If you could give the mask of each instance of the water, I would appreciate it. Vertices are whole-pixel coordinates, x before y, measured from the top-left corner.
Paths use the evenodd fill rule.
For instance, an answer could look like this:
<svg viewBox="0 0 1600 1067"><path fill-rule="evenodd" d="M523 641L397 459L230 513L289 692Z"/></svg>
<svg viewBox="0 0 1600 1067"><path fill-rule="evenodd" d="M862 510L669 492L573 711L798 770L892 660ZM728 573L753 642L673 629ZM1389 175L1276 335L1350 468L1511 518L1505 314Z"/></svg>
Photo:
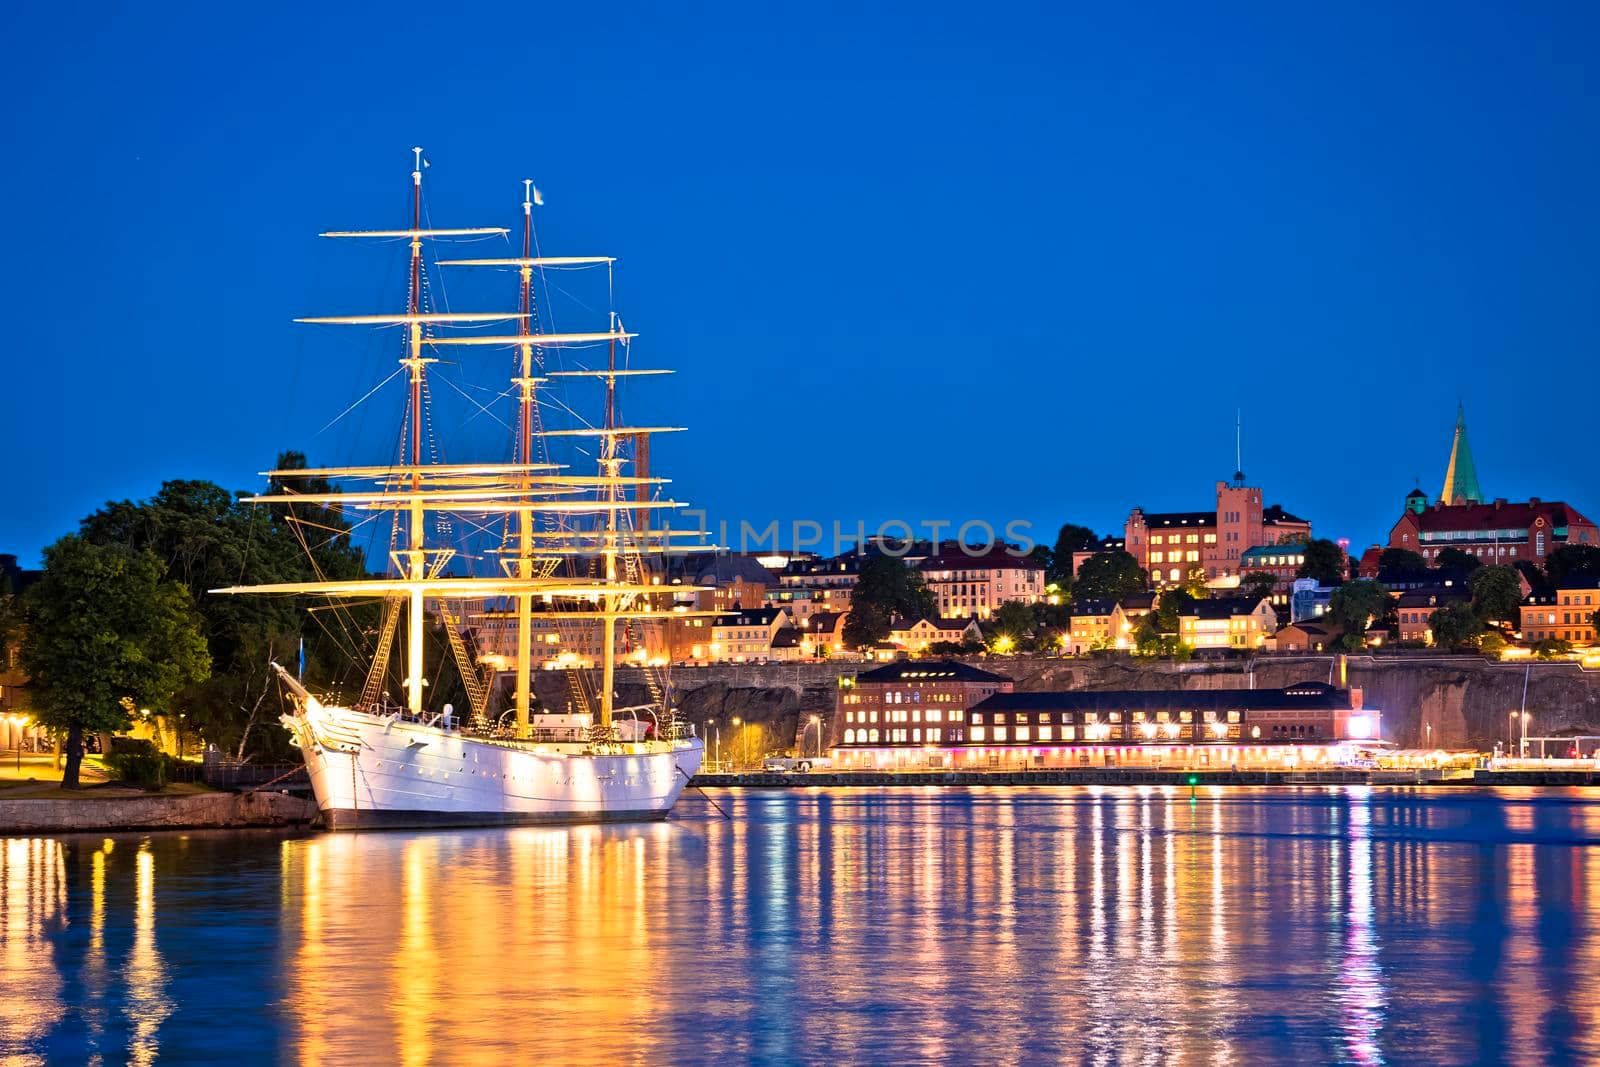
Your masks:
<svg viewBox="0 0 1600 1067"><path fill-rule="evenodd" d="M1600 930L1586 908L1600 893L1600 803L1572 794L1305 790L1059 789L755 791L714 794L733 818L726 822L691 793L670 824L503 831L290 836L248 832L0 841L0 1062L589 1063L741 1062L1564 1063L1600 1058Z"/></svg>

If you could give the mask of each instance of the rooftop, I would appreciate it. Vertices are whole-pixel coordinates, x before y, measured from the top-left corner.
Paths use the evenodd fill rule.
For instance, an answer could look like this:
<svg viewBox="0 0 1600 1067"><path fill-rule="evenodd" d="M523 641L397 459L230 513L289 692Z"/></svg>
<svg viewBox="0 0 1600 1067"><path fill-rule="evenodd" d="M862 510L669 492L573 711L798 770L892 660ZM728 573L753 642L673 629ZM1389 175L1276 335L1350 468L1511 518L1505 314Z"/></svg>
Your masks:
<svg viewBox="0 0 1600 1067"><path fill-rule="evenodd" d="M1248 597L1228 597L1195 600L1180 612L1180 617L1193 617L1210 620L1230 618L1255 612L1266 598Z"/></svg>
<svg viewBox="0 0 1600 1067"><path fill-rule="evenodd" d="M1294 709L1334 710L1351 708L1350 692L1310 680L1279 689L1232 689L1167 691L1149 690L1064 691L995 693L976 705L973 710L1036 711L1070 710L1109 711Z"/></svg>
<svg viewBox="0 0 1600 1067"><path fill-rule="evenodd" d="M856 683L882 683L908 681L934 681L1007 682L1012 679L957 661L946 660L942 661L901 661L856 675Z"/></svg>

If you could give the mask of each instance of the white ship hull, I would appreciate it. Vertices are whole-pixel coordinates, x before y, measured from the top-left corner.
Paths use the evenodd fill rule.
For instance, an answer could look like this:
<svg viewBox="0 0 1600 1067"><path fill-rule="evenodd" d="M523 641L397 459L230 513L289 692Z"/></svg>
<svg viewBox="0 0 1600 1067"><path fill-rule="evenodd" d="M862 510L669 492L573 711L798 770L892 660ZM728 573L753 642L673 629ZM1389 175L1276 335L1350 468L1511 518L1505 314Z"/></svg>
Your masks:
<svg viewBox="0 0 1600 1067"><path fill-rule="evenodd" d="M703 744L698 738L610 746L617 751L593 752L578 744L539 744L480 739L402 718L320 706L314 700L297 714L282 717L303 752L324 827L334 829L511 825L660 819L666 816L702 762Z"/></svg>

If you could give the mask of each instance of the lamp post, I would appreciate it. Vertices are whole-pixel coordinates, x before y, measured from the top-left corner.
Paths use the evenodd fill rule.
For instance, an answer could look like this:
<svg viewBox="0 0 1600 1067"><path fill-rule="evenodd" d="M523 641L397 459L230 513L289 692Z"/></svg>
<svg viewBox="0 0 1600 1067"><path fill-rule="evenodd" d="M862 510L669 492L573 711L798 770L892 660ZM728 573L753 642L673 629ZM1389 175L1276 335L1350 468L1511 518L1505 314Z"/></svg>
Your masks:
<svg viewBox="0 0 1600 1067"><path fill-rule="evenodd" d="M13 728L13 738L16 748L16 765L18 778L20 779L21 769L22 741L22 731L30 720L27 715L13 715L7 717Z"/></svg>
<svg viewBox="0 0 1600 1067"><path fill-rule="evenodd" d="M742 724L742 718L735 716L731 720L734 727L736 736L735 741L739 748L739 765L743 767L744 759L744 753L742 743L742 731L740 728Z"/></svg>
<svg viewBox="0 0 1600 1067"><path fill-rule="evenodd" d="M820 758L822 754L822 739L820 719L819 715L814 714L810 716L809 724L817 726L817 735L818 739L816 756ZM802 738L802 756L803 752L803 733Z"/></svg>

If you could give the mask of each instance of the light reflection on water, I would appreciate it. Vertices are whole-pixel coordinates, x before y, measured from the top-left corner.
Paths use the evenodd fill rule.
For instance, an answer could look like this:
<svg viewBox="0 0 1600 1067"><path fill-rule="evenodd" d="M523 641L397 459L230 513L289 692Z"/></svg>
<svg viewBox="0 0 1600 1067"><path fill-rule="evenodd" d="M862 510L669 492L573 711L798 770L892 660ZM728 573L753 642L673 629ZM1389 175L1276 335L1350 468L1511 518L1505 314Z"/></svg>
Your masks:
<svg viewBox="0 0 1600 1067"><path fill-rule="evenodd" d="M1032 790L830 790L720 793L728 822L692 795L669 824L501 831L299 836L212 834L0 841L0 1061L14 1063L212 1061L486 1063L533 1057L552 1063L957 1061L968 1062L1578 1062L1600 1056L1600 934L1587 909L1600 901L1600 805L1577 796L1349 790L1297 792L1061 788Z"/></svg>

